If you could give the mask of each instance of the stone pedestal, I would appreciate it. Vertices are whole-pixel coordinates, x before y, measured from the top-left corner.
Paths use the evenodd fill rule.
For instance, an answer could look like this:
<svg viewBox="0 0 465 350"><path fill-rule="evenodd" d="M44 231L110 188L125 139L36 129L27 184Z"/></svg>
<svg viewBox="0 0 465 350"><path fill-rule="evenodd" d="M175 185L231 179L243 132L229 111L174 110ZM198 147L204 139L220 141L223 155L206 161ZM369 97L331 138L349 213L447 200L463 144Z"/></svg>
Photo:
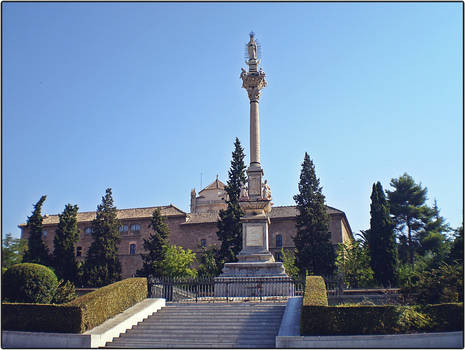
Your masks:
<svg viewBox="0 0 465 350"><path fill-rule="evenodd" d="M240 205L245 214L242 219L243 237L242 251L237 256L239 261L234 263L226 263L220 276L215 279L215 296L241 297L252 296L282 296L293 295L293 283L286 273L282 262L275 262L273 255L269 252L268 231L269 219L268 214L271 209L271 200L261 199L253 201L241 201Z"/></svg>

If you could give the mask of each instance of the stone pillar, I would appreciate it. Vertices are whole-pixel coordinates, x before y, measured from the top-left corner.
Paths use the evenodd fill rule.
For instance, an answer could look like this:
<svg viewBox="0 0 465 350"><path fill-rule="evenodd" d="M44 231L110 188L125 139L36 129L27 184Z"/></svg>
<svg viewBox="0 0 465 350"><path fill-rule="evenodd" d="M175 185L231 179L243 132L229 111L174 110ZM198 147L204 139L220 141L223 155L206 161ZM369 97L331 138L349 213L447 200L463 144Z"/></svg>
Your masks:
<svg viewBox="0 0 465 350"><path fill-rule="evenodd" d="M251 164L260 165L260 137L259 114L259 105L258 100L250 101L250 160Z"/></svg>

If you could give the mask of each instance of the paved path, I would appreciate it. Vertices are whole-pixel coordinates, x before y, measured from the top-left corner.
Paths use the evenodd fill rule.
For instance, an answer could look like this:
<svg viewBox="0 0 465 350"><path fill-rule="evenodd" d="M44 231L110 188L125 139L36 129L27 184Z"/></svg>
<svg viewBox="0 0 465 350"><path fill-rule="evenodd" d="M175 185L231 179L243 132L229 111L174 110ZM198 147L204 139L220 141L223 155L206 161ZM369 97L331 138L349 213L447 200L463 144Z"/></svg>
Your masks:
<svg viewBox="0 0 465 350"><path fill-rule="evenodd" d="M286 303L258 303L242 302L240 303L181 304L170 304L160 310L127 331L119 337L106 344L106 348L275 348L275 338L278 333L281 321L285 308Z"/></svg>

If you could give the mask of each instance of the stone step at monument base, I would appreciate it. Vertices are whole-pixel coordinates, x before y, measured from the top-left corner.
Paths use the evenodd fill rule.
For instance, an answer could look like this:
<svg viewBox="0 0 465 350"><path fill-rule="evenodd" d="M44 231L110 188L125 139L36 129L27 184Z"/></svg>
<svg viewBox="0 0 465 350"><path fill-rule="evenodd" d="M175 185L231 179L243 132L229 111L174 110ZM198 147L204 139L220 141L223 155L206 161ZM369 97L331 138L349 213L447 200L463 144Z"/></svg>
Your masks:
<svg viewBox="0 0 465 350"><path fill-rule="evenodd" d="M110 342L106 344L106 348L273 348L275 344L275 338L278 333L286 303L254 303L246 302L244 303L204 304L172 304L163 308Z"/></svg>

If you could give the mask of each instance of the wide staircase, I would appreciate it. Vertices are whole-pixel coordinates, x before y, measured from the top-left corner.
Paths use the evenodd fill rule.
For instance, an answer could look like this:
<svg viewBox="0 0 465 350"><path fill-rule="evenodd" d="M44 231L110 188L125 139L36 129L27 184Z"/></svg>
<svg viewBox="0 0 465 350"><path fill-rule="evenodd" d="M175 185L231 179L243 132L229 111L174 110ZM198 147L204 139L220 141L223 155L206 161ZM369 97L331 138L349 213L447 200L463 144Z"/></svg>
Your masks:
<svg viewBox="0 0 465 350"><path fill-rule="evenodd" d="M106 344L106 348L274 348L281 321L285 308L286 303L265 303L236 302L232 303L186 304L169 304L136 325L117 338Z"/></svg>

